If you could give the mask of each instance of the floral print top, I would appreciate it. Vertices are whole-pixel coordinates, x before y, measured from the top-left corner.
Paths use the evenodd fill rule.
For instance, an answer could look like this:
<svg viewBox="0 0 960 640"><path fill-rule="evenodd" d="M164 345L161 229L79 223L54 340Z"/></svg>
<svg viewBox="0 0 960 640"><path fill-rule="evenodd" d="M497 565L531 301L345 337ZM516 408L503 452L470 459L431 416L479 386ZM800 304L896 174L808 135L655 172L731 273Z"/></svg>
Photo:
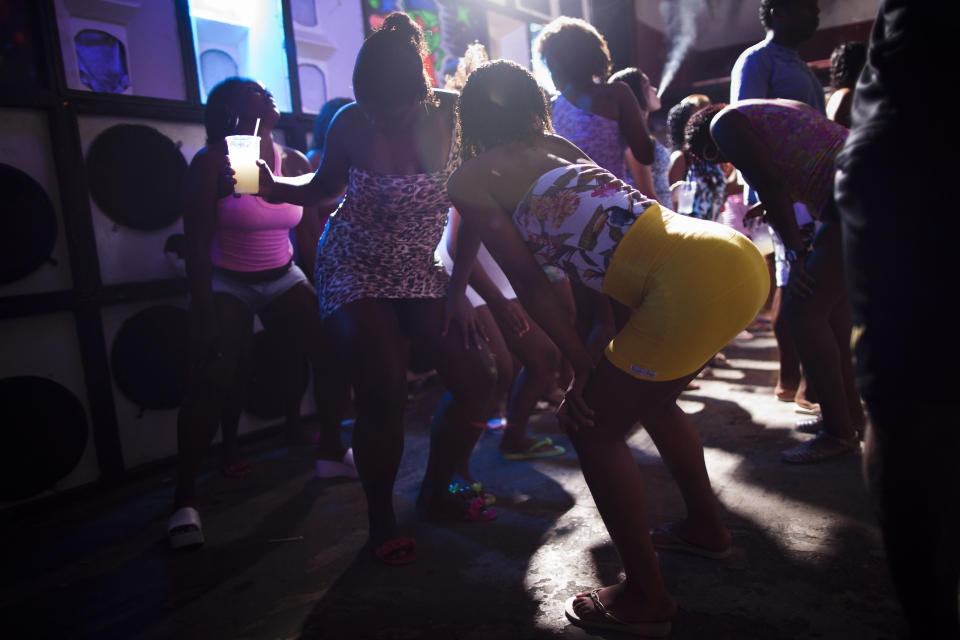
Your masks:
<svg viewBox="0 0 960 640"><path fill-rule="evenodd" d="M726 199L726 177L720 165L705 162L692 154L687 154L688 166L686 180L695 182L697 186L693 201L692 210L688 215L692 217L712 221L718 220Z"/></svg>
<svg viewBox="0 0 960 640"><path fill-rule="evenodd" d="M513 215L514 223L540 266L558 266L572 279L599 291L611 259L619 243L637 217L656 203L617 178L608 171L594 164L575 164L560 166L545 173L534 183L519 204Z"/></svg>

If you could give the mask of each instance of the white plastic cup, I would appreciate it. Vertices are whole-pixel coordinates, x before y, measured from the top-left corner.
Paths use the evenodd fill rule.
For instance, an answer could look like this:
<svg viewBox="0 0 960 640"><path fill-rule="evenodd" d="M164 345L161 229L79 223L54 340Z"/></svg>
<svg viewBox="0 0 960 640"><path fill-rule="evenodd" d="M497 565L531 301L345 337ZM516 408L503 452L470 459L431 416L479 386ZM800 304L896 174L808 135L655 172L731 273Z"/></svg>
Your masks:
<svg viewBox="0 0 960 640"><path fill-rule="evenodd" d="M260 137L249 135L232 135L225 138L227 145L230 163L235 173L236 184L234 193L243 194L255 194L259 192L259 168L256 163L260 156Z"/></svg>
<svg viewBox="0 0 960 640"><path fill-rule="evenodd" d="M689 214L693 212L693 204L697 188L696 182L692 181L680 181L677 186L677 212L683 214Z"/></svg>

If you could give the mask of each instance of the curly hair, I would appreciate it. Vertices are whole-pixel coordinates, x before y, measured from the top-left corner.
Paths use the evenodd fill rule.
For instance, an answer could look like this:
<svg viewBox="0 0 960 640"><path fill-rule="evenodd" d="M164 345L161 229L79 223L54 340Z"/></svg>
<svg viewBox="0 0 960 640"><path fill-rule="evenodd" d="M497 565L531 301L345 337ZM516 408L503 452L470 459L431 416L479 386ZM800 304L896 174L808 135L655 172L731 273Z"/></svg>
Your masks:
<svg viewBox="0 0 960 640"><path fill-rule="evenodd" d="M358 103L365 113L375 113L381 109L410 104L437 104L430 81L423 64L423 60L427 53L422 30L409 16L401 12L393 12L386 17L381 28L372 34L365 40L358 53L353 74L354 92Z"/></svg>
<svg viewBox="0 0 960 640"><path fill-rule="evenodd" d="M724 103L718 103L703 108L692 115L686 125L684 135L683 150L705 160L704 151L708 145L715 145L710 132L710 126L714 116L728 105Z"/></svg>
<svg viewBox="0 0 960 640"><path fill-rule="evenodd" d="M544 26L534 42L534 55L541 58L549 70L556 86L560 90L567 81L598 77L605 81L611 70L611 58L607 42L594 26L581 19L561 16Z"/></svg>
<svg viewBox="0 0 960 640"><path fill-rule="evenodd" d="M848 88L854 87L867 58L867 48L863 43L855 41L848 41L837 46L831 54L830 60L831 64L830 71L831 86L835 89Z"/></svg>
<svg viewBox="0 0 960 640"><path fill-rule="evenodd" d="M640 106L643 111L648 111L649 107L647 97L647 92L651 84L649 79L645 73L634 67L628 67L615 73L609 77L608 82L620 81L626 83L632 90Z"/></svg>
<svg viewBox="0 0 960 640"><path fill-rule="evenodd" d="M459 91L463 88L470 73L481 65L489 60L489 56L483 44L477 41L467 47L457 66L456 71L453 75L446 75L444 88L450 90Z"/></svg>
<svg viewBox="0 0 960 640"><path fill-rule="evenodd" d="M461 150L466 160L498 145L519 140L526 140L552 131L550 109L546 95L533 76L527 69L511 61L497 60L481 65L469 75L458 100L457 109Z"/></svg>
<svg viewBox="0 0 960 640"><path fill-rule="evenodd" d="M698 110L710 104L710 99L706 96L702 94L692 94L687 96L677 104L669 110L667 117L667 126L669 134L669 139L672 150L682 150L684 142L684 134L686 125L691 116Z"/></svg>

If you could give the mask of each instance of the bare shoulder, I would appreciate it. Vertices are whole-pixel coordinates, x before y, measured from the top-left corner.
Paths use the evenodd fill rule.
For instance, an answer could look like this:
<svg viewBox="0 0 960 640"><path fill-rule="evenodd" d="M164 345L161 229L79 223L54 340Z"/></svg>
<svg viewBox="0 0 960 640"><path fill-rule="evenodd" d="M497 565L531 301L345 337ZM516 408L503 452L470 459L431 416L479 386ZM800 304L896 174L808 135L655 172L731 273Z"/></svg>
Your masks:
<svg viewBox="0 0 960 640"><path fill-rule="evenodd" d="M464 161L448 179L447 186L448 194L453 200L465 193L474 192L479 188L483 188L486 178L494 164L489 151Z"/></svg>
<svg viewBox="0 0 960 640"><path fill-rule="evenodd" d="M328 131L338 128L349 127L355 126L362 122L366 122L366 118L359 106L355 101L344 106L337 111L329 126Z"/></svg>
<svg viewBox="0 0 960 640"><path fill-rule="evenodd" d="M578 147L568 140L554 133L550 133L545 135L545 142L550 148L550 152L572 163L593 163L589 156Z"/></svg>
<svg viewBox="0 0 960 640"><path fill-rule="evenodd" d="M193 156L189 165L188 174L192 180L196 180L213 179L214 176L220 173L227 162L227 155L225 143L214 143L214 144L203 147Z"/></svg>

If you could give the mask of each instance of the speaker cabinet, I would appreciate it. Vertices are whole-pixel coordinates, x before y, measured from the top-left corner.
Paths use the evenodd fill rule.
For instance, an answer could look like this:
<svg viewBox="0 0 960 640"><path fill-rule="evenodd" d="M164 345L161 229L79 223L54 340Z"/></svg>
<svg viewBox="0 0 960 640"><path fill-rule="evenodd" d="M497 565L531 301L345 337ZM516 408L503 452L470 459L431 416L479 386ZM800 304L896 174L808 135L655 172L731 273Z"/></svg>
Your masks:
<svg viewBox="0 0 960 640"><path fill-rule="evenodd" d="M4 355L0 360L0 403L3 407L4 446L0 450L0 508L87 484L99 478L99 469L93 440L86 388L73 316L69 312L35 316L28 319L12 319L0 321L0 350Z"/></svg>
<svg viewBox="0 0 960 640"><path fill-rule="evenodd" d="M0 261L0 297L67 290L73 287L58 188L51 146L46 112L22 109L2 108L0 112L0 180L3 186L4 204L0 218L0 245L3 257Z"/></svg>
<svg viewBox="0 0 960 640"><path fill-rule="evenodd" d="M91 196L91 211L102 278L107 285L173 278L183 276L183 265L169 255L170 238L183 233L180 199L187 165L206 140L203 125L94 116L82 116L79 125Z"/></svg>

